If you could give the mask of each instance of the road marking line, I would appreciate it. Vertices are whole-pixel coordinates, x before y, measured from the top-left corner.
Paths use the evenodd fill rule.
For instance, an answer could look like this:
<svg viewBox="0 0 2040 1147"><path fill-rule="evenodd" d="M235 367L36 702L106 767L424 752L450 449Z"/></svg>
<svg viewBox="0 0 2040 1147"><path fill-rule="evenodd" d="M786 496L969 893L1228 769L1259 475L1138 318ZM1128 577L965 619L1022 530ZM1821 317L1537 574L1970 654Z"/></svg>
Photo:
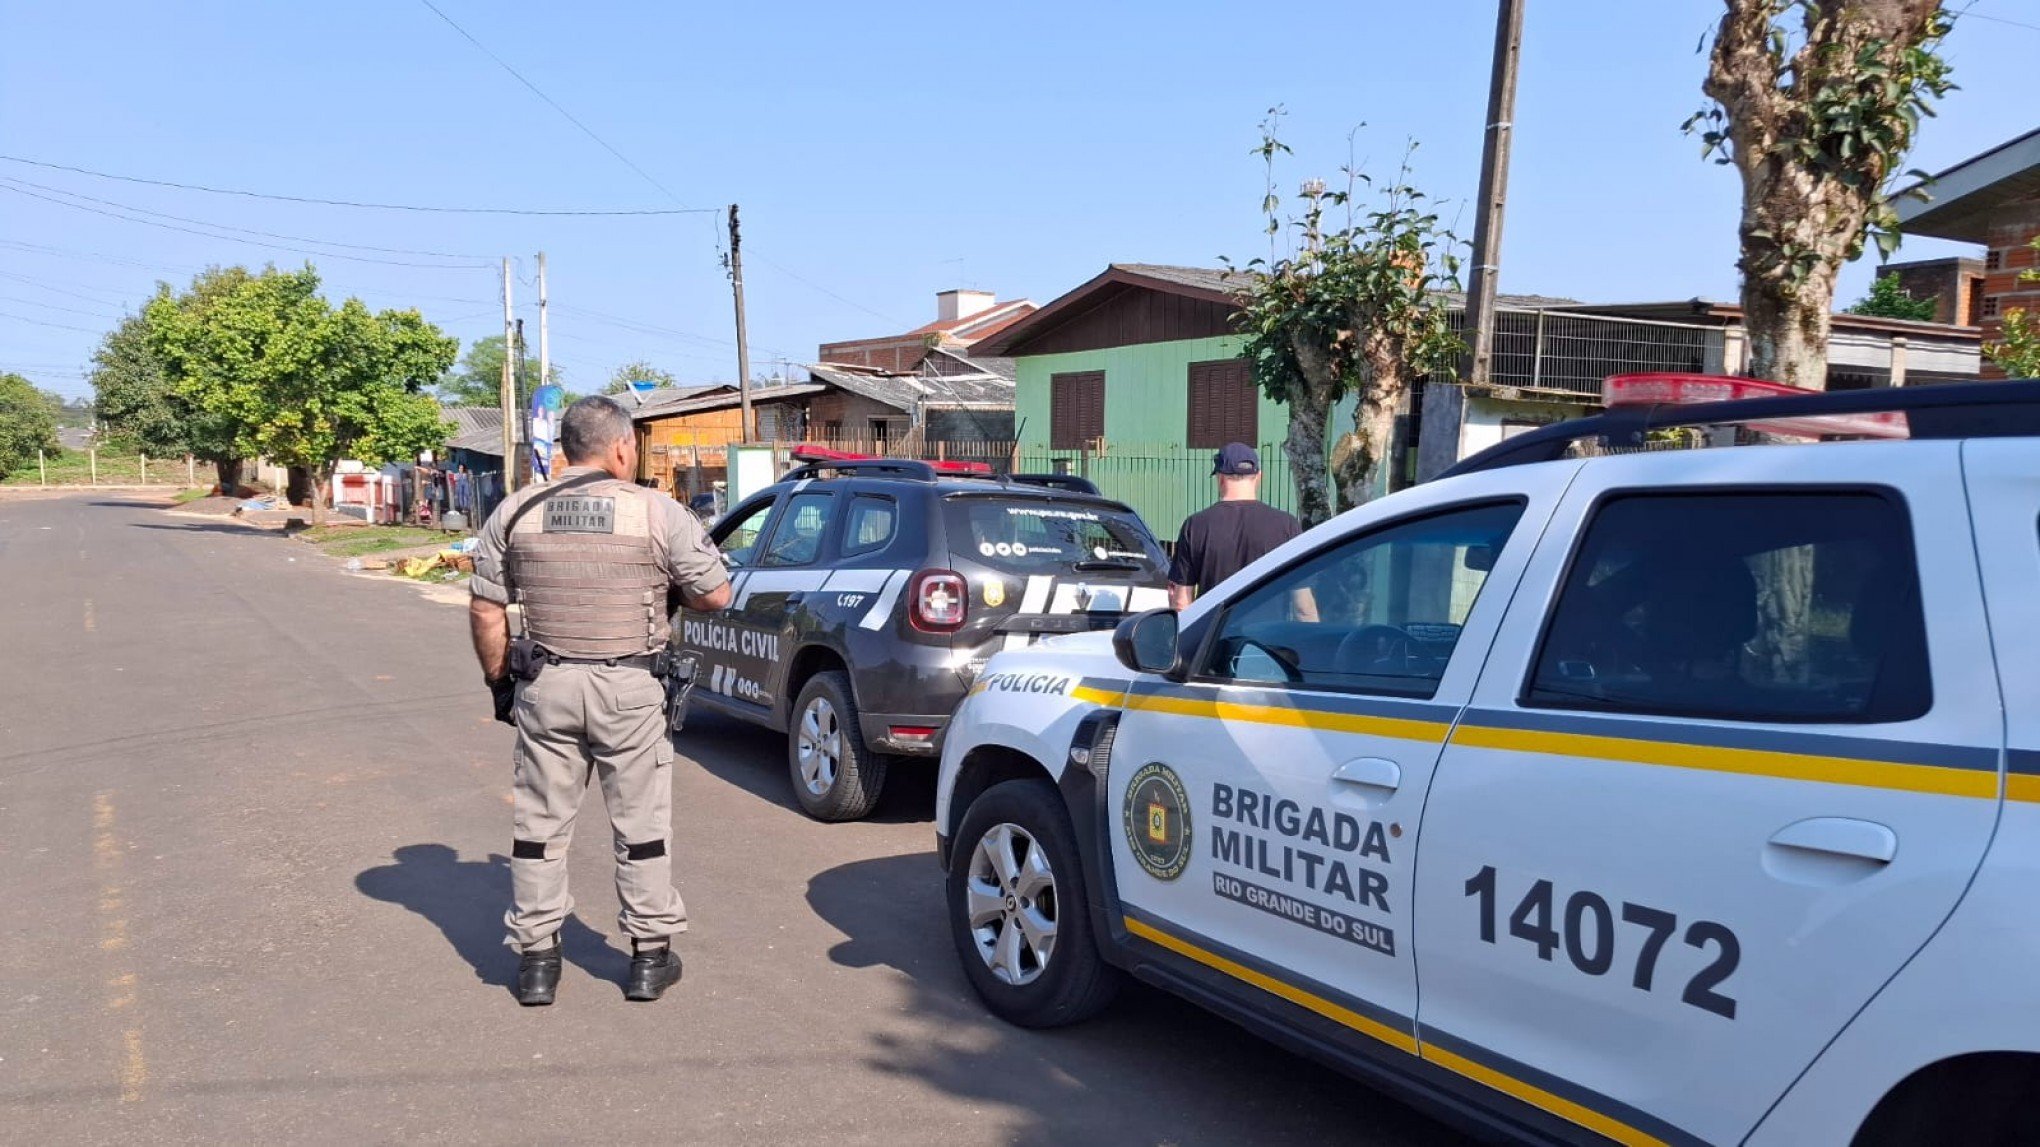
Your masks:
<svg viewBox="0 0 2040 1147"><path fill-rule="evenodd" d="M98 907L102 918L101 950L110 953L125 950L129 945L128 926L124 913L125 897L116 877L123 861L123 851L115 832L116 814L112 791L95 793L92 814L94 859L104 878ZM140 1028L128 1026L122 1034L122 1050L118 1070L121 1104L135 1103L143 1098L148 1072ZM105 1006L108 1012L121 1013L133 1009L138 1001L139 976L131 971L114 971L107 979L108 994ZM90 601L86 605L86 629L92 629Z"/></svg>
<svg viewBox="0 0 2040 1147"><path fill-rule="evenodd" d="M142 1097L142 1089L148 1078L147 1066L143 1052L140 1030L130 1028L123 1034L126 1057L121 1070L121 1092L120 1101L124 1104L138 1102Z"/></svg>

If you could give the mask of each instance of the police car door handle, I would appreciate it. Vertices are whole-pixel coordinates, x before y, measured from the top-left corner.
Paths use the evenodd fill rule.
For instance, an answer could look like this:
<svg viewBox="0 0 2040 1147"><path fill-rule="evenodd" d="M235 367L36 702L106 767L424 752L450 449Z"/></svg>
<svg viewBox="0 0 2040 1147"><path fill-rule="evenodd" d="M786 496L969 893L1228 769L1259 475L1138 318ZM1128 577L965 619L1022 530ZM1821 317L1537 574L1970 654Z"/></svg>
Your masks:
<svg viewBox="0 0 2040 1147"><path fill-rule="evenodd" d="M1392 791L1399 787L1401 779L1400 768L1395 762L1381 758L1360 758L1345 763L1333 772L1332 779L1336 784Z"/></svg>
<svg viewBox="0 0 2040 1147"><path fill-rule="evenodd" d="M1769 843L1774 847L1864 860L1879 864L1888 864L1895 858L1898 841L1894 832L1885 825L1853 818L1819 817L1799 821L1785 827L1771 837Z"/></svg>

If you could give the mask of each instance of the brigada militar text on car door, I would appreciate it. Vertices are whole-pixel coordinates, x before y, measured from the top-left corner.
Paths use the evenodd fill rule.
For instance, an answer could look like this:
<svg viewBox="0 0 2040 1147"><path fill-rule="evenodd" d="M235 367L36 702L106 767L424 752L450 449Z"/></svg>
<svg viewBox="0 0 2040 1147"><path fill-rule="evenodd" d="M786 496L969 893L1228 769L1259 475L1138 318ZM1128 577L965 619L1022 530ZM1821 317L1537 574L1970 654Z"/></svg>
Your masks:
<svg viewBox="0 0 2040 1147"><path fill-rule="evenodd" d="M831 821L866 816L879 797L890 758L934 756L954 708L991 654L1049 636L1115 626L1128 612L1165 603L1165 561L1159 546L1135 514L1079 478L1052 476L995 477L983 466L833 457L812 462L734 509L711 532L732 568L734 604L717 615L686 614L676 627L682 648L699 660L697 700L735 716L789 733L789 772L795 796L809 814Z"/></svg>

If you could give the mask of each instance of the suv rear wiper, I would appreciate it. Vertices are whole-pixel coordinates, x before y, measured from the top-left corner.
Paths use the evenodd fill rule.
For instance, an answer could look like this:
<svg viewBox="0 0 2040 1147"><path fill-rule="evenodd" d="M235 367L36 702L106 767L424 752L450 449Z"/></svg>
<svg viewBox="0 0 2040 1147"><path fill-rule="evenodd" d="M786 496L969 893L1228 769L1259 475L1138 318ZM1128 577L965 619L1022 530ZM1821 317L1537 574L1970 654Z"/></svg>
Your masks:
<svg viewBox="0 0 2040 1147"><path fill-rule="evenodd" d="M1133 559L1123 558L1091 558L1077 561L1072 568L1078 571L1101 571L1105 570L1128 571L1138 571L1144 569L1144 563Z"/></svg>

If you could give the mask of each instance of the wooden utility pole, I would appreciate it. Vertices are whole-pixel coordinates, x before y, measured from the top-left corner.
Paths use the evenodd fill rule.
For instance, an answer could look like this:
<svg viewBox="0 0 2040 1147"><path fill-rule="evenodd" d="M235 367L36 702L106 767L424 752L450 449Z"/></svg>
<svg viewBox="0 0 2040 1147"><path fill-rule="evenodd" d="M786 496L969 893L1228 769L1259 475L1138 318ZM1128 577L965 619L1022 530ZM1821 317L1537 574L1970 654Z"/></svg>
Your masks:
<svg viewBox="0 0 2040 1147"><path fill-rule="evenodd" d="M514 365L513 378L513 410L517 413L516 454L512 468L517 472L519 485L530 484L532 459L528 431L529 379L525 337L521 317L514 322L514 336L510 358Z"/></svg>
<svg viewBox="0 0 2040 1147"><path fill-rule="evenodd" d="M740 398L740 414L745 441L756 439L750 391L750 371L747 338L744 292L740 248L741 242L737 204L732 204L729 209L728 221L730 245L729 259L734 299Z"/></svg>
<svg viewBox="0 0 2040 1147"><path fill-rule="evenodd" d="M511 260L506 256L502 262L502 269L504 360L501 375L499 396L502 418L501 440L504 469L503 476L505 495L515 490L516 409L513 370L514 337L512 293Z"/></svg>
<svg viewBox="0 0 2040 1147"><path fill-rule="evenodd" d="M1426 386L1422 413L1418 463L1419 481L1432 479L1457 461L1466 387L1488 384L1492 357L1497 276L1504 217L1524 0L1498 0L1498 13L1476 219L1465 307L1467 350L1460 373L1460 385Z"/></svg>
<svg viewBox="0 0 2040 1147"><path fill-rule="evenodd" d="M539 314L539 346L540 372L534 388L546 385L550 380L549 338L548 331L548 301L545 252L537 252L537 283Z"/></svg>

